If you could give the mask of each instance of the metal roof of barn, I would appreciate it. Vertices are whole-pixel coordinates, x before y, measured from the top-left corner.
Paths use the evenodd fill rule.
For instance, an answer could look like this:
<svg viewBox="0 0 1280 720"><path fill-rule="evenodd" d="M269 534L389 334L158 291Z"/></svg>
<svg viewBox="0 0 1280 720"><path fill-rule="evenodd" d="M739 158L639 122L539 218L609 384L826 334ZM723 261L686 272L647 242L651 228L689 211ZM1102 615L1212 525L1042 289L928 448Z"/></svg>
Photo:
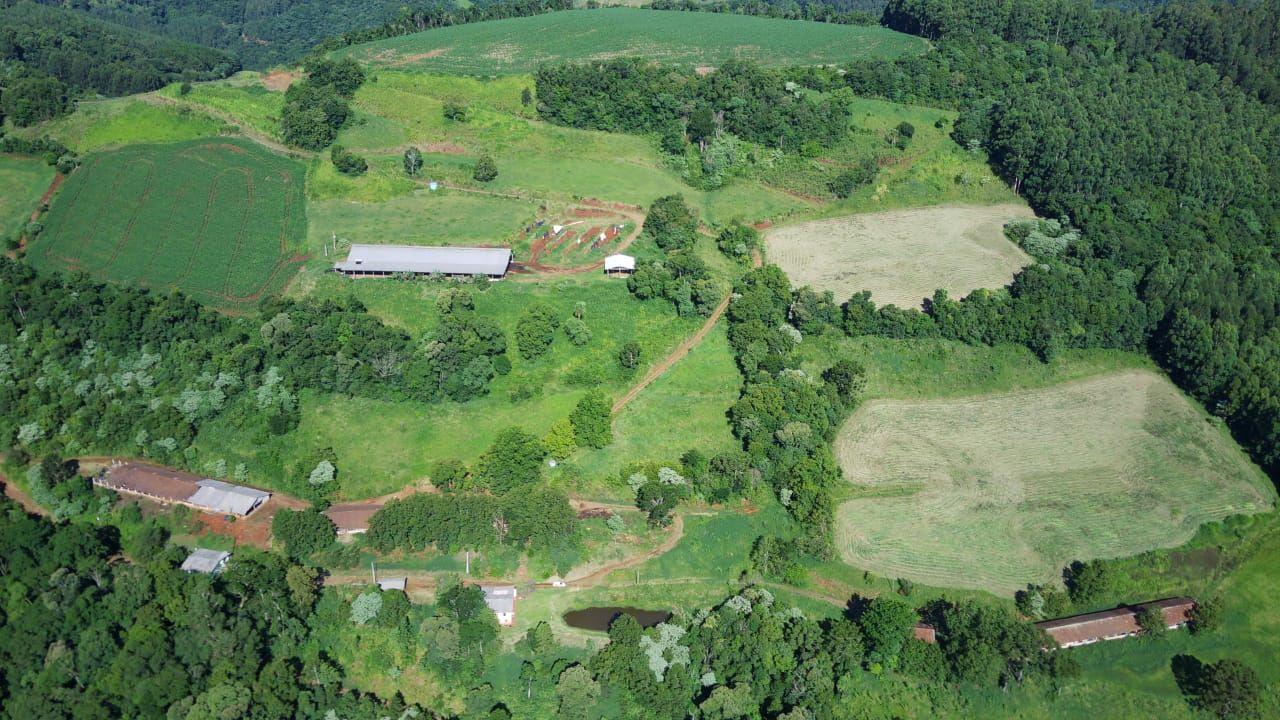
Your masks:
<svg viewBox="0 0 1280 720"><path fill-rule="evenodd" d="M234 485L217 480L205 479L198 482L200 488L187 500L191 504L206 508L216 512L246 515L271 496L269 493L251 488Z"/></svg>
<svg viewBox="0 0 1280 720"><path fill-rule="evenodd" d="M515 586L482 586L486 603L491 610L496 613L513 613L517 592Z"/></svg>
<svg viewBox="0 0 1280 720"><path fill-rule="evenodd" d="M209 574L218 572L230 557L230 552L201 548L197 548L182 562L181 569L187 572L197 572Z"/></svg>
<svg viewBox="0 0 1280 720"><path fill-rule="evenodd" d="M420 274L477 275L500 276L506 273L512 257L510 248L442 247L352 244L347 260L335 263L334 269L343 272L361 272L384 273L407 272Z"/></svg>

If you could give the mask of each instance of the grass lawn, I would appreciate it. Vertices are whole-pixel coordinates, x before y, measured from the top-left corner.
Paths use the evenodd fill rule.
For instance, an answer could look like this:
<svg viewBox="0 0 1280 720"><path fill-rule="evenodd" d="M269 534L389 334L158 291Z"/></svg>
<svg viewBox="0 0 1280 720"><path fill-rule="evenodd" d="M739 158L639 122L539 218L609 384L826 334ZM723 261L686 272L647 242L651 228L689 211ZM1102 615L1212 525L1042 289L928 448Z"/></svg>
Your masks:
<svg viewBox="0 0 1280 720"><path fill-rule="evenodd" d="M804 65L835 63L864 58L892 58L923 52L927 46L924 40L881 28L751 17L742 15L611 8L569 11L454 26L354 46L335 53L375 65L464 74L522 74L538 64L565 61L598 61L621 56L636 56L667 64L713 66L730 59L746 59L769 65Z"/></svg>
<svg viewBox="0 0 1280 720"><path fill-rule="evenodd" d="M836 544L844 561L888 577L901 577L934 585L981 589L1007 595L1031 582L1054 582L1070 560L1125 556L1186 542L1201 523L1234 514L1258 512L1273 507L1275 491L1219 424L1212 422L1162 376L1146 371L1129 371L1033 390L950 399L868 401L845 425L834 444L842 469L859 493L837 509Z"/></svg>
<svg viewBox="0 0 1280 720"><path fill-rule="evenodd" d="M232 311L252 306L265 294L280 291L300 263L305 215L302 166L244 140L222 139L160 145L140 145L91 155L68 179L49 212L44 232L27 255L37 267L79 270L103 279L128 282L159 289L178 288L205 302Z"/></svg>
<svg viewBox="0 0 1280 720"><path fill-rule="evenodd" d="M13 237L25 227L43 194L55 176L55 170L41 158L0 153L0 242Z"/></svg>
<svg viewBox="0 0 1280 720"><path fill-rule="evenodd" d="M228 133L231 129L226 124L193 108L160 106L132 98L116 98L104 100L78 102L74 113L22 130L20 134L31 136L52 136L80 153L133 144L178 142Z"/></svg>

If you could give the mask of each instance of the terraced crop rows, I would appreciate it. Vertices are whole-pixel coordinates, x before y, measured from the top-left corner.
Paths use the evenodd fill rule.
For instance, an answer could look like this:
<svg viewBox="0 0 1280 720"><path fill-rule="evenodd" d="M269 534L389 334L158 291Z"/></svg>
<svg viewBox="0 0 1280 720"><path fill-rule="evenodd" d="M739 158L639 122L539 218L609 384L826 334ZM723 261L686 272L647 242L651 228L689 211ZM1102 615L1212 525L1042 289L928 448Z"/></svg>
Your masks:
<svg viewBox="0 0 1280 720"><path fill-rule="evenodd" d="M51 209L45 232L30 253L33 263L84 271L101 278L160 288L178 287L206 302L229 309L251 305L265 293L279 290L303 260L299 254L304 233L303 169L298 164L243 141L203 140L172 145L143 145L92 156L71 177Z"/></svg>
<svg viewBox="0 0 1280 720"><path fill-rule="evenodd" d="M1071 560L1130 555L1187 541L1201 523L1233 514L1262 511L1275 501L1270 485L1221 429L1210 422L1163 377L1144 371L1113 374L1039 390L955 400L869 402L847 423L836 440L836 450L847 479L876 495L847 501L837 511L837 545L844 561L888 577L901 577L938 586L974 588L1009 594L1031 582L1053 582Z"/></svg>

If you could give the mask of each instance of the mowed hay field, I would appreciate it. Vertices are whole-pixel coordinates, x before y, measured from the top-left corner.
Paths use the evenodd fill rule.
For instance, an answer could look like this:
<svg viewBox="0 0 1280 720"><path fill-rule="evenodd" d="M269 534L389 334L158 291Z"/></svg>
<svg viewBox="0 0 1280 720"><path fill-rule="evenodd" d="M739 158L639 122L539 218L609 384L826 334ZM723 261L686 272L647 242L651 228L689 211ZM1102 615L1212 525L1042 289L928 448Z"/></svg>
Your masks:
<svg viewBox="0 0 1280 720"><path fill-rule="evenodd" d="M1029 256L1003 236L1003 224L1014 218L1034 216L1025 205L1005 204L985 206L926 207L862 214L782 226L769 231L765 237L769 260L781 266L796 287L808 285L820 290L831 290L840 301L868 289L877 305L893 304L904 308L918 307L939 288L945 289L954 298L962 297L975 289L1000 287L1008 283L1017 271L1031 261Z"/></svg>
<svg viewBox="0 0 1280 720"><path fill-rule="evenodd" d="M1071 560L1126 556L1187 541L1201 523L1234 514L1259 512L1273 505L1275 491L1219 426L1212 423L1160 374L1131 370L1036 390L952 400L870 401L842 428L835 445L843 472L862 496L842 503L837 512L836 542L843 561L887 577L900 577L937 586L982 589L1007 595L1031 582L1054 582Z"/></svg>
<svg viewBox="0 0 1280 720"><path fill-rule="evenodd" d="M731 14L658 11L625 8L566 11L447 27L355 46L336 53L378 66L408 68L460 74L516 74L529 72L539 64L564 61L598 61L631 55L666 64L714 66L731 59L751 60L768 65L808 65L845 62L865 58L892 58L925 52L927 45L924 40L882 28L751 17Z"/></svg>
<svg viewBox="0 0 1280 720"><path fill-rule="evenodd" d="M144 145L93 155L68 179L51 207L44 232L28 253L31 261L38 266L83 271L100 278L156 288L180 288L202 301L227 310L238 310L256 302L265 294L279 291L306 258L302 253L305 231L304 167L247 141L220 139L165 145Z"/></svg>

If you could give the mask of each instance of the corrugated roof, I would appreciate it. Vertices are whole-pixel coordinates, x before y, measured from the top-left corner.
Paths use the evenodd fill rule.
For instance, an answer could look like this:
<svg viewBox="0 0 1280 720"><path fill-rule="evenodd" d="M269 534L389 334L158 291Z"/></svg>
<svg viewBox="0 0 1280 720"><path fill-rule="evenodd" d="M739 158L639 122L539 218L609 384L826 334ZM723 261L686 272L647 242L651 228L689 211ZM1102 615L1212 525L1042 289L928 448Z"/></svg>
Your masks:
<svg viewBox="0 0 1280 720"><path fill-rule="evenodd" d="M246 515L271 496L269 493L251 488L229 484L218 480L205 479L198 482L200 488L187 500L191 504L211 509L216 512Z"/></svg>
<svg viewBox="0 0 1280 720"><path fill-rule="evenodd" d="M486 604L494 613L513 613L517 594L515 586L483 586Z"/></svg>
<svg viewBox="0 0 1280 720"><path fill-rule="evenodd" d="M635 271L636 261L633 256L622 254L614 254L605 258L604 263L604 268L606 271L617 270L626 270Z"/></svg>
<svg viewBox="0 0 1280 720"><path fill-rule="evenodd" d="M182 562L181 569L187 572L197 572L209 574L217 572L230 556L230 552L209 549L197 548Z"/></svg>
<svg viewBox="0 0 1280 720"><path fill-rule="evenodd" d="M370 519L383 505L375 503L347 503L330 506L325 512L326 516L333 522L338 532L343 533L354 533L367 531Z"/></svg>
<svg viewBox="0 0 1280 720"><path fill-rule="evenodd" d="M393 578L383 578L376 581L381 590L399 590L404 591L407 586L407 577L397 577Z"/></svg>
<svg viewBox="0 0 1280 720"><path fill-rule="evenodd" d="M1191 598L1182 597L1165 599L1138 605L1041 622L1035 624L1063 647L1085 644L1140 633L1141 629L1137 621L1138 612L1147 606L1161 609L1168 627L1175 627L1188 622L1195 603Z"/></svg>
<svg viewBox="0 0 1280 720"><path fill-rule="evenodd" d="M199 489L200 477L168 468L133 462L110 466L96 482L101 486L122 492L133 493L171 502L185 502Z"/></svg>
<svg viewBox="0 0 1280 720"><path fill-rule="evenodd" d="M347 260L334 264L335 270L346 272L369 272L382 273L409 272L423 274L439 273L457 275L478 275L499 276L506 273L511 259L511 250L507 248L445 247L352 244Z"/></svg>

